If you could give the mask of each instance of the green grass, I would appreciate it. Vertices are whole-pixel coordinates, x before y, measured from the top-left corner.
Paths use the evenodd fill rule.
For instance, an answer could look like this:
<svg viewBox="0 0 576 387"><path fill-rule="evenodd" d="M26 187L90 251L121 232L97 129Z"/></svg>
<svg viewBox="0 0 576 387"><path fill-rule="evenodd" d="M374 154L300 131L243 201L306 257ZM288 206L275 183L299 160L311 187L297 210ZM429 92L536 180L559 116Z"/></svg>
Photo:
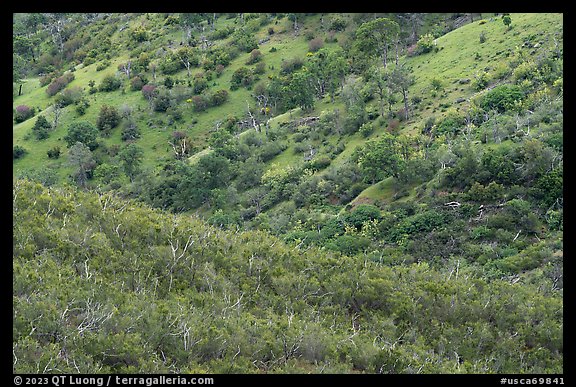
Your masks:
<svg viewBox="0 0 576 387"><path fill-rule="evenodd" d="M500 63L509 61L516 47L520 47L525 41L530 40L534 43L553 39L551 33L562 27L562 14L542 13L525 13L523 14L511 14L513 28L508 32L500 17L484 19L485 23L481 25L479 20L461 27L437 39L438 52L432 52L407 59L408 65L412 68L415 81L409 92L410 97L419 96L422 100L423 109L415 111L412 119L405 125L405 129L413 133L419 132L427 118L433 115L439 118L445 115L448 109L440 107L443 104L460 111L466 111L469 102L455 103L458 98L468 99L478 92L471 87L475 76L483 70L490 74ZM434 97L431 85L433 79L441 80L444 89ZM459 79L471 79L470 84L458 84ZM480 43L480 32L484 32L486 39L485 43ZM475 59L478 52L480 59Z"/></svg>

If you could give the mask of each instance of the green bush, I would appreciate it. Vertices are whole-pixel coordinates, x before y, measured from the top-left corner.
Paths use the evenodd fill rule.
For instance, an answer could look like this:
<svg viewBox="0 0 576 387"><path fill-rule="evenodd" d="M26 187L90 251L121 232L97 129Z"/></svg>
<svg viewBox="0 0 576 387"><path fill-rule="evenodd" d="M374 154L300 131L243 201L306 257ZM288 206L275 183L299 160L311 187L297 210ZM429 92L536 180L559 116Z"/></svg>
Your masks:
<svg viewBox="0 0 576 387"><path fill-rule="evenodd" d="M516 103L521 101L525 98L519 86L515 85L504 84L496 87L484 95L480 101L480 105L485 111L496 110L501 113L503 113L514 108Z"/></svg>
<svg viewBox="0 0 576 387"><path fill-rule="evenodd" d="M339 16L335 16L330 20L330 24L328 30L331 31L344 31L347 25L347 23L345 19Z"/></svg>
<svg viewBox="0 0 576 387"><path fill-rule="evenodd" d="M310 162L311 167L315 170L321 170L326 168L331 164L331 160L329 156L323 155L321 156L316 157Z"/></svg>
<svg viewBox="0 0 576 387"><path fill-rule="evenodd" d="M332 242L326 244L326 247L332 250L338 251L348 255L353 255L369 247L371 241L367 238L362 236L352 235L343 235L338 237Z"/></svg>
<svg viewBox="0 0 576 387"><path fill-rule="evenodd" d="M119 89L122 83L121 80L113 75L106 75L102 80L99 86L99 91L110 92Z"/></svg>
<svg viewBox="0 0 576 387"><path fill-rule="evenodd" d="M119 124L120 120L120 115L118 111L115 107L107 105L102 105L100 111L99 116L98 116L96 125L99 130L104 131L109 131L114 128Z"/></svg>
<svg viewBox="0 0 576 387"><path fill-rule="evenodd" d="M363 124L362 124L359 130L360 134L365 138L369 137L374 131L374 126L372 122L367 122Z"/></svg>
<svg viewBox="0 0 576 387"><path fill-rule="evenodd" d="M435 39L433 35L429 33L428 33L421 36L417 43L416 54L423 54L431 52L434 49L435 45L434 41Z"/></svg>
<svg viewBox="0 0 576 387"><path fill-rule="evenodd" d="M52 126L47 120L44 116L38 116L38 117L32 129L33 132L36 138L36 139L41 140L45 139L49 137L49 132L52 128Z"/></svg>
<svg viewBox="0 0 576 387"><path fill-rule="evenodd" d="M68 146L69 147L73 146L76 142L80 142L87 146L93 151L98 145L96 140L99 132L97 127L89 121L75 121L69 125L67 133L64 139Z"/></svg>
<svg viewBox="0 0 576 387"><path fill-rule="evenodd" d="M47 154L48 158L53 159L57 159L60 157L61 153L61 151L60 147L56 146L47 151Z"/></svg>
<svg viewBox="0 0 576 387"><path fill-rule="evenodd" d="M28 151L23 147L19 145L17 145L13 147L13 159L15 160L23 157Z"/></svg>
<svg viewBox="0 0 576 387"><path fill-rule="evenodd" d="M364 222L372 220L379 220L382 218L381 211L378 207L370 204L360 204L350 213L344 218L346 223L348 223L358 228L362 226Z"/></svg>

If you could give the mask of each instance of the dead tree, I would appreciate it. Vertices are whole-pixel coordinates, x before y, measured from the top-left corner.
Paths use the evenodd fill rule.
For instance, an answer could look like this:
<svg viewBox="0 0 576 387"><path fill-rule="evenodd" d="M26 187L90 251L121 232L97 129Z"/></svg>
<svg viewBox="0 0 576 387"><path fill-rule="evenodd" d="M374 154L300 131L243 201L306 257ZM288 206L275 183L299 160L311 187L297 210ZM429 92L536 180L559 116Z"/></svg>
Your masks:
<svg viewBox="0 0 576 387"><path fill-rule="evenodd" d="M247 111L249 116L251 120L252 125L257 132L260 132L261 130L261 125L259 121L255 118L250 109L250 104L249 106L248 100L246 100L247 106Z"/></svg>

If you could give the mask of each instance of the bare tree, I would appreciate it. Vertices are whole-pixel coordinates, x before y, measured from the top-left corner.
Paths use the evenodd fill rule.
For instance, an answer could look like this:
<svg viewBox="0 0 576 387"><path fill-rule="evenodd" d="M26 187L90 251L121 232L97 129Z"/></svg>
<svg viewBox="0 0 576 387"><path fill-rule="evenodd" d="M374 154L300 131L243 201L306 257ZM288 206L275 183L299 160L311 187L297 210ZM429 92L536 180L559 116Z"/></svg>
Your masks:
<svg viewBox="0 0 576 387"><path fill-rule="evenodd" d="M55 130L57 127L60 119L62 115L63 111L61 103L55 102L52 106L53 121L52 125L52 129Z"/></svg>
<svg viewBox="0 0 576 387"><path fill-rule="evenodd" d="M128 60L126 63L122 63L120 66L120 70L124 73L125 73L128 79L130 79L131 69L132 60Z"/></svg>

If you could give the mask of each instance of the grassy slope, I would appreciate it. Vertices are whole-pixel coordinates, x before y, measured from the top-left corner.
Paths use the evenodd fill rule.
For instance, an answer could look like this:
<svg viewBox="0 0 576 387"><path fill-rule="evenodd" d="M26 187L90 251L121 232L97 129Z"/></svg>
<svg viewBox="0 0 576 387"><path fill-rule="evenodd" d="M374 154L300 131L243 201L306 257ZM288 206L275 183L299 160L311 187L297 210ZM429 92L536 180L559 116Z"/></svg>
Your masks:
<svg viewBox="0 0 576 387"><path fill-rule="evenodd" d="M457 80L465 78L472 79L479 70L493 71L496 65L527 39L545 33L562 21L562 16L557 14L512 14L513 29L507 32L499 17L482 24L478 21L464 26L437 39L438 51L406 59L412 68L416 83L410 88L410 97L419 96L422 100L409 121L401 123L402 133L413 134L419 133L424 121L433 115L439 120L448 110L447 105L456 109L466 109L466 102L459 105L455 103L457 98L469 98L476 92L470 84L460 85ZM75 120L84 119L95 122L101 105L105 103L116 106L127 104L144 112L137 121L143 136L137 143L145 150L144 167L151 167L170 155L169 136L173 130L184 130L194 138L197 151L206 154L206 137L217 121L231 115L240 117L244 116L251 91L244 88L229 92L229 101L220 107L197 113L188 106L183 107L183 120L167 126L167 115L148 111L147 104L139 92L130 91L126 80L123 91L87 95L91 105L84 116L79 117L72 107L66 108L58 128L48 140L38 141L26 137L35 121L35 117L24 122L13 126L13 143L24 146L30 152L27 156L14 162L13 170L15 174L44 165L57 167L61 178L66 175L66 154L58 160L47 159L46 150L58 145L65 150L65 144L61 139L66 133L67 126ZM275 31L268 42L261 44L262 59L267 66L267 72L261 76L262 81L279 69L283 59L303 58L308 50L308 43L305 37L306 30L315 31L319 26L319 15L308 18L298 34L294 33L291 22L285 18L261 27L256 34L257 40L267 36L268 27L272 26ZM23 104L37 107L50 117L50 112L46 109L52 102L36 79L30 79L25 83L23 96L13 98L13 107ZM76 79L69 85L83 87L87 92L89 80L94 80L97 86L104 76L114 72L118 64L129 58L129 52L125 50L111 61L111 66L97 73L95 64L78 69L75 73ZM233 72L246 63L249 53L241 53L225 70L222 76L210 82L211 90L228 89ZM302 156L294 153L292 145L268 163L269 167L282 167L302 161ZM347 159L357 147L367 141L358 134L344 138L346 148L331 164L335 165ZM169 30L162 26L155 39L180 41L181 33L177 28ZM368 196L374 200L389 200L388 190L367 189L358 199ZM330 110L341 105L341 101L331 104L328 99L317 101L316 108L308 115L318 115L324 110ZM292 114L288 113L274 118L271 122L272 127L284 121L302 116L297 108ZM434 78L442 80L444 90L432 97L430 83ZM104 139L106 145L121 144L120 129L115 129L110 138ZM234 24L234 20L220 17L217 22L218 27ZM186 80L186 71L182 70L171 78ZM483 30L486 35L486 43L480 44L479 35ZM370 138L376 138L383 129L379 127ZM139 16L131 25L143 22L144 16ZM215 43L228 44L229 39ZM117 33L111 38L121 40ZM475 59L476 52L481 56L480 60ZM337 139L329 138L330 143L335 143ZM276 48L276 52L269 52L272 47ZM316 32L317 36L322 36L323 32ZM162 83L162 75L156 83ZM193 74L202 70L194 69ZM190 159L197 159L198 154Z"/></svg>
<svg viewBox="0 0 576 387"><path fill-rule="evenodd" d="M416 109L409 121L402 123L401 132L412 135L419 134L428 118L435 115L437 123L452 109L465 112L469 105L469 99L478 92L471 87L475 75L481 71L485 71L490 75L504 60L505 64L516 48L522 45L525 41L542 42L546 39L551 39L550 34L563 23L562 14L527 13L529 14L511 14L513 29L508 31L500 18L486 19L483 25L478 20L453 31L437 39L439 51L408 58L407 63L413 70L415 83L409 90L409 98L417 96L421 98L420 108ZM388 179L366 189L354 200L363 202L381 200L389 203L397 192ZM431 79L440 79L445 89L432 97ZM485 33L486 41L481 45L479 37L481 32ZM471 79L471 84L459 84L459 79ZM468 100L459 104L455 102L459 97ZM480 54L480 59L475 59L476 53ZM409 195L415 195L412 190Z"/></svg>
<svg viewBox="0 0 576 387"><path fill-rule="evenodd" d="M421 106L430 106L421 110L417 110L413 118L407 123L406 128L410 132L419 132L423 121L432 115L440 117L447 111L440 106L445 103L457 109L466 109L467 103L459 105L455 102L458 98L468 99L477 92L469 84L458 84L459 79L467 79L474 80L474 76L483 71L492 72L503 62L508 62L508 56L513 54L514 50L528 40L536 42L544 39L550 32L555 31L558 25L562 23L562 14L527 13L525 14L511 14L513 30L508 31L500 18L484 19L484 25L479 21L468 24L437 39L437 45L440 51L409 58L408 62L414 72L415 82L410 91L411 96L420 96L422 100ZM438 79L442 81L444 91L433 98L430 84L432 79ZM479 35L484 32L486 39L485 43L480 43Z"/></svg>
<svg viewBox="0 0 576 387"><path fill-rule="evenodd" d="M58 169L60 177L66 176L66 155L55 161L47 159L46 151L56 146L66 149L63 138L70 123L80 119L95 122L101 105L106 104L118 107L126 103L136 110L147 111L147 104L139 91L131 91L126 80L119 91L88 95L88 82L94 79L97 87L104 76L114 73L118 65L129 58L129 52L123 49L120 55L115 57L108 68L97 73L96 69L98 62L75 71L75 80L68 85L84 87L86 97L91 105L84 116L79 116L74 110L74 105L65 108L58 128L45 141L37 141L29 135L38 115L45 115L51 120L51 111L49 107L53 102L55 97L48 97L45 91L47 87L40 87L37 79L29 79L25 82L22 95L13 98L13 108L22 104L37 107L36 116L22 123L13 125L13 144L23 146L30 153L13 163L14 174L32 170L41 165L53 166ZM184 106L183 120L167 127L165 114L150 112L142 115L136 121L142 132L142 137L137 142L145 151L144 166L151 167L170 154L171 150L168 142L170 133L175 130L184 130L194 138L196 147L200 153L207 146L206 138L216 122L230 116L245 116L248 101L254 106L250 90L243 88L233 91L229 90L231 77L235 70L245 65L250 53L242 53L227 66L221 77L217 78L210 82L210 91L225 89L229 91L229 99L224 105L199 113L193 112L191 106ZM302 33L295 37L288 19L284 19L273 25L275 32L268 41L259 46L268 71L260 77L263 79L279 69L283 60L298 57L304 57L308 49L308 44ZM115 129L110 137L102 140L106 145L121 144L120 129ZM163 41L173 40L177 42L181 35L178 29L164 35ZM234 24L233 20L222 17L217 20L217 27ZM171 76L174 79L186 80L188 76L185 69ZM267 26L263 26L255 36L260 39L267 35ZM132 21L131 26L143 22L144 16L140 16L137 20ZM159 75L156 83L163 83L164 75ZM228 44L229 38L223 41L216 41L216 44ZM201 71L201 69L193 69L191 76ZM268 51L273 47L277 48L275 52ZM111 38L121 39L115 35Z"/></svg>

